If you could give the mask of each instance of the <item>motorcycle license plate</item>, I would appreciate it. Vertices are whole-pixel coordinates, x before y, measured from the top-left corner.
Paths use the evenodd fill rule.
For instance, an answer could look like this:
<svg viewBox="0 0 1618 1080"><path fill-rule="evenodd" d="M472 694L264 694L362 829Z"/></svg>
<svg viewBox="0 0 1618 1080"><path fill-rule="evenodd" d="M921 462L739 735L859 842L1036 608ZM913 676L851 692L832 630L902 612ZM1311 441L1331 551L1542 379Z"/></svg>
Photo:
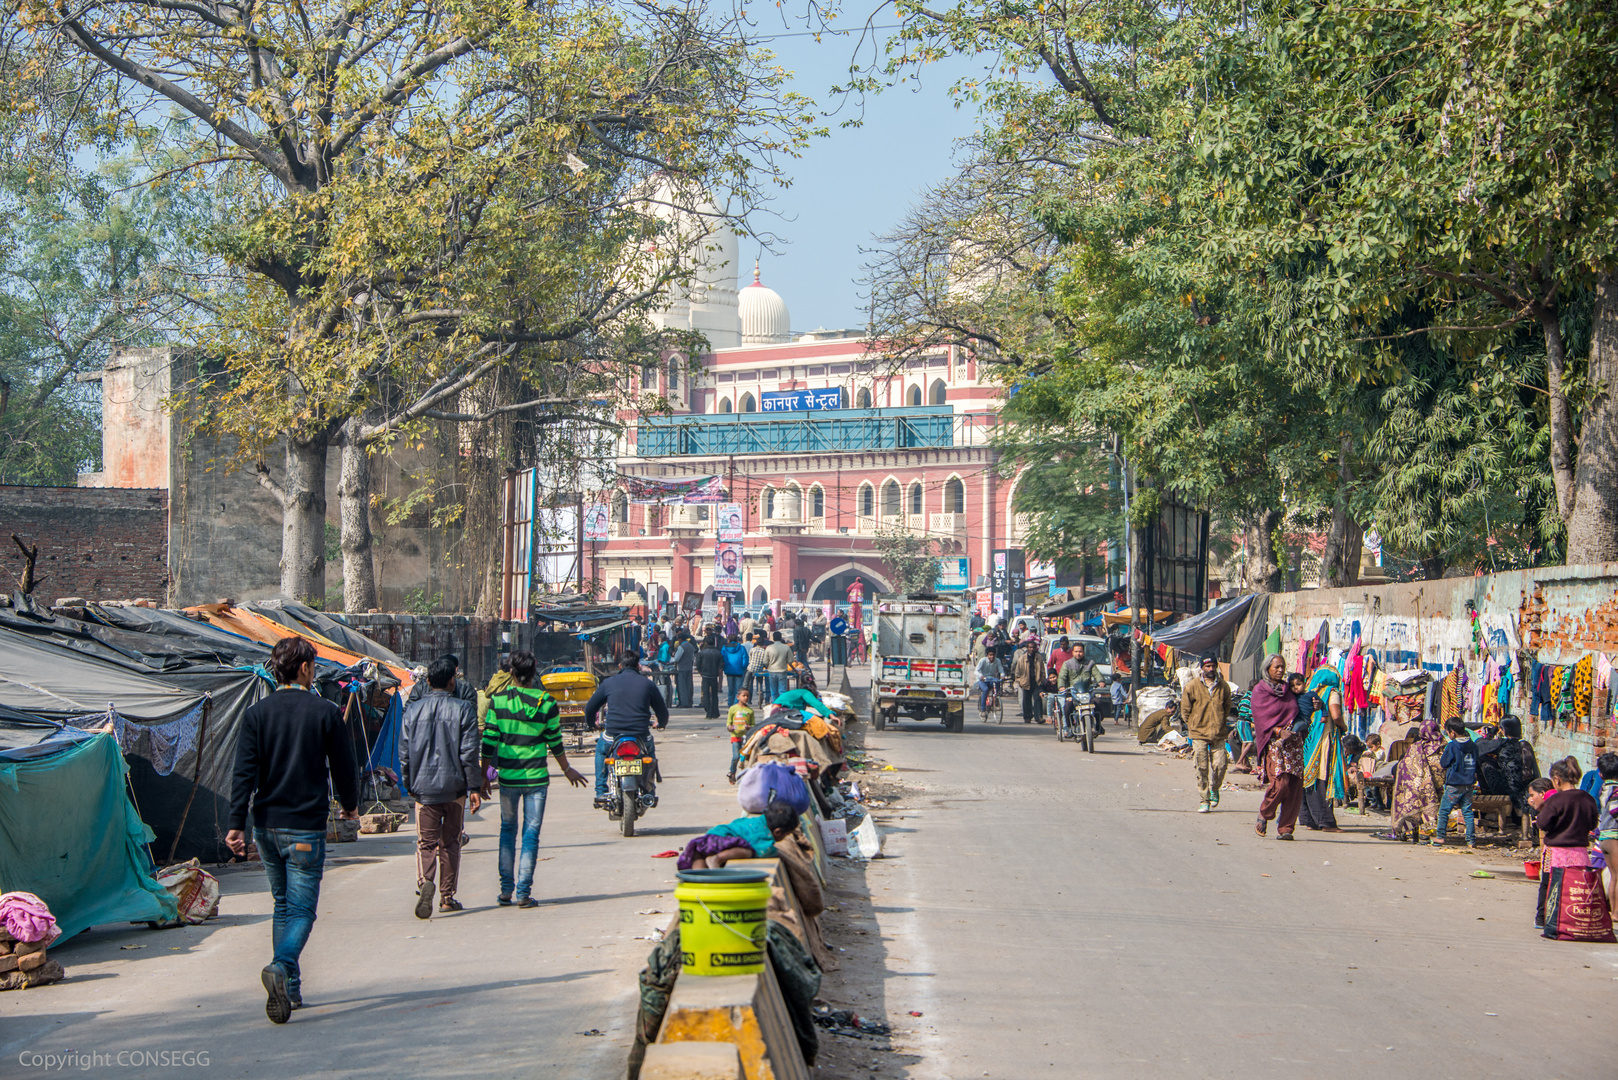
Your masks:
<svg viewBox="0 0 1618 1080"><path fill-rule="evenodd" d="M640 775L643 771L643 764L639 761L614 761L613 766L614 773L617 775Z"/></svg>

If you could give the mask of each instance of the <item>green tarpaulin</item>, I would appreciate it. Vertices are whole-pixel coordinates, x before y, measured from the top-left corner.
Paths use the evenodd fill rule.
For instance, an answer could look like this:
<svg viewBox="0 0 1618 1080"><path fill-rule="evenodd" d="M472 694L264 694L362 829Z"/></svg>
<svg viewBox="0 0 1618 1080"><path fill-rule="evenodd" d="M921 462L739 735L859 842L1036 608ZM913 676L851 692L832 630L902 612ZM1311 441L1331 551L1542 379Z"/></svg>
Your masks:
<svg viewBox="0 0 1618 1080"><path fill-rule="evenodd" d="M96 924L172 920L178 915L175 900L155 881L145 846L152 836L126 795L124 759L112 735L99 734L89 738L65 739L61 750L17 761L0 754L0 891L25 891L38 895L49 906L65 938Z"/></svg>

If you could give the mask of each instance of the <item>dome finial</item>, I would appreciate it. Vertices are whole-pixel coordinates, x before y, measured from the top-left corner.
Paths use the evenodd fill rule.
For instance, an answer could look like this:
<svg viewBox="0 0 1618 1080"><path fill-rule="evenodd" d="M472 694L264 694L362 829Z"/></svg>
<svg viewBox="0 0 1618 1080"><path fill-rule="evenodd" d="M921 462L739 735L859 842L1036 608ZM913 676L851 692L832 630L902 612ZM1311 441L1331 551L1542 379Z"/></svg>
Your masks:
<svg viewBox="0 0 1618 1080"><path fill-rule="evenodd" d="M754 285L761 285L760 272L760 261L756 259L755 261L754 276Z"/></svg>

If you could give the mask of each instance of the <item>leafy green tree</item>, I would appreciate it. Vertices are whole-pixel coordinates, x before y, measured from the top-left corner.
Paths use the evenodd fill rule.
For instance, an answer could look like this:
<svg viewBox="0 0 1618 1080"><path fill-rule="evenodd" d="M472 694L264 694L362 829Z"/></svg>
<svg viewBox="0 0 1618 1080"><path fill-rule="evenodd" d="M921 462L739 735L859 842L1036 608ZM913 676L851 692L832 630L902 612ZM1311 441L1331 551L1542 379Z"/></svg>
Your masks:
<svg viewBox="0 0 1618 1080"><path fill-rule="evenodd" d="M937 540L900 527L881 527L873 538L873 545L890 572L895 590L902 593L921 593L933 590L940 574L941 562L937 547Z"/></svg>
<svg viewBox="0 0 1618 1080"><path fill-rule="evenodd" d="M1618 136L1610 117L1618 92L1618 15L1608 3L1580 2L1535 6L1496 0L1375 8L1334 0L1318 5L1281 5L1264 11L1262 48L1227 52L1223 74L1247 88L1204 118L1198 149L1219 192L1206 244L1238 274L1284 273L1288 290L1277 341L1296 362L1332 370L1341 381L1396 383L1403 363L1397 343L1409 335L1429 335L1459 357L1487 365L1494 346L1527 323L1543 337L1548 439L1543 443L1572 562L1618 557L1618 249ZM1584 294L1592 320L1587 357L1580 357L1567 332ZM1413 302L1424 314L1414 327L1387 318Z"/></svg>
<svg viewBox="0 0 1618 1080"><path fill-rule="evenodd" d="M197 202L166 185L137 191L121 190L131 171L126 161L83 170L59 158L21 156L0 167L0 224L9 242L0 247L0 483L74 485L78 473L93 468L101 453L99 396L92 378L118 348L156 344L173 317L172 260Z"/></svg>
<svg viewBox="0 0 1618 1080"><path fill-rule="evenodd" d="M221 377L195 390L192 403L260 460L259 476L283 506L281 589L291 596L323 597L326 448L340 434L354 453L433 414L458 415L458 398L502 367L538 372L579 355L561 347L621 337L688 269L680 223L729 228L753 196L758 170L799 143L804 114L780 88L782 75L748 47L735 19L716 18L698 5L599 4L562 0L519 6L489 2L359 3L260 8L222 0L153 5L135 0L24 0L6 26L34 72L67 71L85 110L110 133L144 128L172 109L189 121L149 132L167 173L218 190L223 211L209 239L220 277L204 298L195 345L222 364ZM261 454L283 438L283 475L274 478ZM538 408L554 403L537 375Z"/></svg>

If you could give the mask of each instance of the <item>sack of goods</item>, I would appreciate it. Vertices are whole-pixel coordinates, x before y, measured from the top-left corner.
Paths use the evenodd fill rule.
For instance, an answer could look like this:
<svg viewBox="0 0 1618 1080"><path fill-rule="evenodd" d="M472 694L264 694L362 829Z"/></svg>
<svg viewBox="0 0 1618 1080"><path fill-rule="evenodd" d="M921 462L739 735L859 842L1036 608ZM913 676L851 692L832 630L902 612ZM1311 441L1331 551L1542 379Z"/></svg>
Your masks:
<svg viewBox="0 0 1618 1080"><path fill-rule="evenodd" d="M750 814L762 814L773 799L785 802L799 815L809 810L810 795L805 782L794 769L777 762L763 762L746 770L737 781L737 799L743 811Z"/></svg>

